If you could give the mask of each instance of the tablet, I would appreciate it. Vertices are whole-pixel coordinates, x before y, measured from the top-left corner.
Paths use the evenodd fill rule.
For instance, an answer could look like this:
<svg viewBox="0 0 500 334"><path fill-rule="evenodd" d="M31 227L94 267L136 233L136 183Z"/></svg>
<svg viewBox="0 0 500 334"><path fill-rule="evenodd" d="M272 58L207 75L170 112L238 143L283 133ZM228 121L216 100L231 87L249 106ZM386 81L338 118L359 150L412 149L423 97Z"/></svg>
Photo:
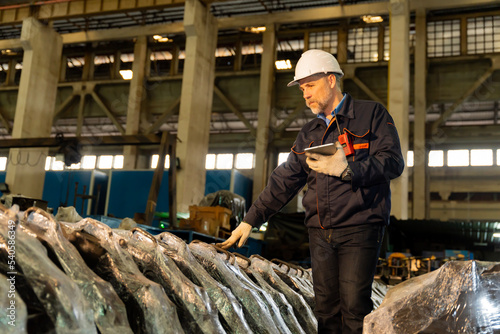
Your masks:
<svg viewBox="0 0 500 334"><path fill-rule="evenodd" d="M322 154L323 155L333 155L336 151L337 150L335 144L336 143L330 143L328 144L321 145L319 146L309 147L304 150L305 152Z"/></svg>

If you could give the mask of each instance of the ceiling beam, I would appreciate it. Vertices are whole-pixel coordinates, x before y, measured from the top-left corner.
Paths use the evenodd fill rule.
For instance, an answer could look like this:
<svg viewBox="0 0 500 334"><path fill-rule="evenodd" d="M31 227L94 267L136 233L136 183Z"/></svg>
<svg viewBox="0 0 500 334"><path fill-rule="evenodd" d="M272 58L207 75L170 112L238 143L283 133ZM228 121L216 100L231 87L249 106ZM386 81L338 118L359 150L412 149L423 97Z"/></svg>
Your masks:
<svg viewBox="0 0 500 334"><path fill-rule="evenodd" d="M179 107L181 98L179 96L170 106L170 107L165 110L162 115L160 115L152 125L147 129L146 133L152 133L159 130L161 126L165 123L169 116L173 114L174 112L178 110L178 105Z"/></svg>
<svg viewBox="0 0 500 334"><path fill-rule="evenodd" d="M132 135L110 136L95 136L89 137L85 136L79 137L64 137L63 139L55 138L34 138L12 139L4 139L0 140L0 148L14 148L12 147L20 148L43 147L59 147L65 140L78 140L79 144L83 146L87 145L96 146L94 145L113 146L117 145L121 146L126 145L144 145L159 144L161 138L156 134L151 134L149 135Z"/></svg>
<svg viewBox="0 0 500 334"><path fill-rule="evenodd" d="M438 0L440 1L432 0L410 0L410 10L413 11L420 8L427 10L434 10L450 8L468 7L472 6L476 7L484 5L489 5L491 4L498 5L498 0Z"/></svg>
<svg viewBox="0 0 500 334"><path fill-rule="evenodd" d="M457 108L479 88L494 72L500 68L500 57L496 56L491 58L492 64L470 87L465 93L460 97L446 110L441 114L439 118L432 123L430 127L431 133L433 133L455 112Z"/></svg>
<svg viewBox="0 0 500 334"><path fill-rule="evenodd" d="M37 19L46 20L55 20L70 17L77 17L95 15L104 15L114 13L134 11L139 11L149 9L160 9L168 7L175 7L184 6L185 0L150 0L132 1L110 0L78 0L66 1L62 0L55 3L49 1L38 4L29 2L21 4L0 7L0 24L9 24L20 23L24 19L30 16L33 10L37 11L35 15Z"/></svg>
<svg viewBox="0 0 500 334"><path fill-rule="evenodd" d="M219 30L232 29L247 26L263 26L269 24L280 24L301 22L310 21L315 21L328 20L360 16L370 13L370 15L385 15L389 13L389 9L388 2L379 2L367 4L360 4L340 6L336 6L322 7L286 12L273 13L272 15L266 14L242 16L237 16L218 19L218 24Z"/></svg>
<svg viewBox="0 0 500 334"><path fill-rule="evenodd" d="M217 85L214 85L214 91L215 93L228 108L237 116L240 121L244 123L247 128L253 136L256 136L256 130L252 124L248 121L242 113L233 103L220 89Z"/></svg>
<svg viewBox="0 0 500 334"><path fill-rule="evenodd" d="M176 34L184 32L183 22L177 22L175 23L160 24L141 26L136 26L103 30L94 30L63 34L61 35L63 39L63 44L82 43L115 40L131 39L140 36L147 36L167 34Z"/></svg>

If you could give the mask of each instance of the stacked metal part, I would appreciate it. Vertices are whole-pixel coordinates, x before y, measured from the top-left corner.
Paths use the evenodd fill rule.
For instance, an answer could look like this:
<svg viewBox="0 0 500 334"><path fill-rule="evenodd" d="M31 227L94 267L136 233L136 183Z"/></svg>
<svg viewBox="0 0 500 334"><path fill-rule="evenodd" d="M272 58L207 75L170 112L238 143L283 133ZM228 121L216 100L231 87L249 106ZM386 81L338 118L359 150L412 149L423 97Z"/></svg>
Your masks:
<svg viewBox="0 0 500 334"><path fill-rule="evenodd" d="M131 230L115 230L96 220L84 219L76 223L59 222L42 210L32 207L22 214L0 206L0 285L0 308L4 313L12 302L7 292L15 285L14 302L16 306L15 327L8 323L9 318L1 313L0 332L5 333L177 333L316 333L317 325L312 312L313 303L312 280L309 271L286 268L284 263L274 263L258 256L247 258L226 252L211 245L195 241L188 244L176 236L167 232L154 236L138 228ZM14 277L14 283L9 285L8 276Z"/></svg>

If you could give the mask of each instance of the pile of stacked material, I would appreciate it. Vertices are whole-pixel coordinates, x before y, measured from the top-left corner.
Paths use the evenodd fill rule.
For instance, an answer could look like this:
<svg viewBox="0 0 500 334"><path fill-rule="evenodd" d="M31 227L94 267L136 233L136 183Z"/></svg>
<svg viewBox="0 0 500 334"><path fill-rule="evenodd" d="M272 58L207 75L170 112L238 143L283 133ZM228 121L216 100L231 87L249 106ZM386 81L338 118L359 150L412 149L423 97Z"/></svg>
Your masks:
<svg viewBox="0 0 500 334"><path fill-rule="evenodd" d="M310 271L295 267L291 269L257 256L247 258L226 252L211 245L197 241L187 244L176 236L167 232L154 236L138 228L127 230L112 229L99 221L87 218L75 223L60 222L43 210L31 208L21 213L0 206L0 333L7 333L174 333L312 333L317 331L317 324L312 311L314 304ZM9 310L10 305L15 305L15 311Z"/></svg>
<svg viewBox="0 0 500 334"><path fill-rule="evenodd" d="M500 333L500 263L473 261L451 261L434 271L403 282L389 289L381 305L364 319L364 334L376 334L433 333L437 334L458 333L470 333L493 334Z"/></svg>

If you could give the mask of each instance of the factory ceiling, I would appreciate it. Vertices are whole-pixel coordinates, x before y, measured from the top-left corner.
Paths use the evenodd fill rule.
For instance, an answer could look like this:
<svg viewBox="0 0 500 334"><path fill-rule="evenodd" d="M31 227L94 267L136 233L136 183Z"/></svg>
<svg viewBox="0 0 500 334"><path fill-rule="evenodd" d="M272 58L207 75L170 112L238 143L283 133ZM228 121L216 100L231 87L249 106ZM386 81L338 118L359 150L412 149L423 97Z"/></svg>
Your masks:
<svg viewBox="0 0 500 334"><path fill-rule="evenodd" d="M184 0L170 0L121 1L117 0L63 0L25 1L3 0L0 6L0 42L19 39L23 18L32 15L47 23L63 36L68 64L68 81L61 84L59 105L67 98L66 87L71 87L76 80L69 75L81 76L85 52L95 52L95 75L107 74L113 52L120 51L122 62L133 61L133 33L141 28L168 25L175 31L168 35L182 51L184 40L183 28ZM427 123L431 126L443 124L446 139L465 140L456 127L468 127L468 131L475 140L484 140L485 130L500 140L497 130L500 98L498 54L485 54L476 56L429 58ZM226 0L216 1L204 0L219 21L219 51L234 53L235 38L247 40L247 47L257 47L262 35L248 33L237 25L252 22L259 24L270 18L278 25L279 43L278 54L289 57L294 65L304 47L291 45L304 36L304 32L342 25L359 26L363 24L359 16L341 15L355 7L357 12L365 10L370 13L380 13L386 25L388 21L387 1L365 0L356 1L284 0ZM231 77L232 67L223 64L232 65L230 57L218 56L216 67L216 84L211 129L211 134L247 134L249 125L241 121L233 110L237 110L254 129L257 125L257 106L258 92L246 89L248 85L258 84L260 57L258 51L244 55L248 65L243 71L246 78ZM297 91L281 87L293 74L292 70L278 72L273 120L276 131L275 139L284 138L289 142L295 132L312 117ZM344 66L353 75L345 79L345 90L359 98L376 98L383 103L387 98L387 59L376 62L349 63ZM426 6L429 21L440 17L459 17L464 14L473 17L477 12L499 15L500 7L496 1L480 0L477 6L466 6L467 1L411 1L410 7ZM98 109L91 99L84 125L90 135L119 134L109 117L98 117ZM164 105L169 105L172 112L160 129L175 132L177 123L175 102L178 96L169 96L155 100L153 95L148 109L152 122L163 113ZM10 91L16 87L0 85L0 90L5 93L0 99L5 126L12 121L15 102ZM72 110L62 110L55 122L57 132L74 133L76 127L75 106ZM153 43L149 44L153 52L152 69L160 68L169 61L169 50ZM111 95L122 96L127 84L109 80L96 85L96 92L112 89ZM113 31L113 40L89 40L80 36L88 32ZM125 113L112 109L117 121L125 124ZM181 81L182 67L176 79L168 85L177 87ZM0 127L0 136L9 137L9 126ZM13 56L1 54L0 59L3 67ZM22 50L19 50L17 66L22 67ZM488 70L490 75L487 79L479 80ZM413 107L410 106L410 123L413 119ZM287 43L291 51L281 47ZM332 12L334 19L327 19ZM121 40L115 36L125 36Z"/></svg>

